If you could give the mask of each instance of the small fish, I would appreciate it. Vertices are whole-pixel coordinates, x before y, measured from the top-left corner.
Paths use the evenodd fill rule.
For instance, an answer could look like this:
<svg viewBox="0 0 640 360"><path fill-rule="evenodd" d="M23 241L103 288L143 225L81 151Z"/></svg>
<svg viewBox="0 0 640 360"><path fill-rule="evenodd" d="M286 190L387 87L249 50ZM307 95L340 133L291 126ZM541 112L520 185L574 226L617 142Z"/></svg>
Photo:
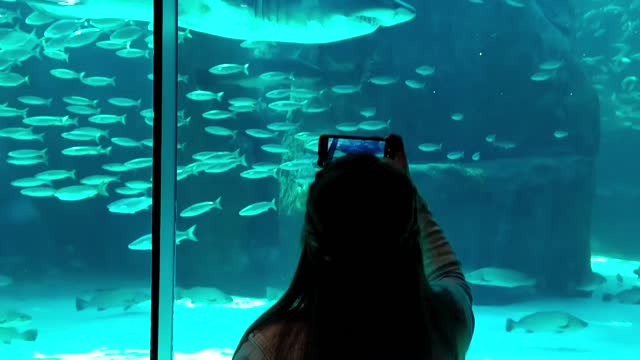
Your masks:
<svg viewBox="0 0 640 360"><path fill-rule="evenodd" d="M237 113L224 110L211 110L202 114L203 117L208 119L215 120L219 120L229 118L231 118L229 117L235 118Z"/></svg>
<svg viewBox="0 0 640 360"><path fill-rule="evenodd" d="M529 333L542 332L546 332L561 333L579 331L589 326L587 322L575 316L565 312L555 311L544 311L542 312L536 312L526 316L517 321L511 319L507 319L506 324L506 331L510 332L516 329L520 328Z"/></svg>
<svg viewBox="0 0 640 360"><path fill-rule="evenodd" d="M464 118L464 114L460 113L455 113L451 114L450 118L455 121L462 121Z"/></svg>
<svg viewBox="0 0 640 360"><path fill-rule="evenodd" d="M386 122L378 120L366 120L368 121L363 121L358 124L358 126L360 129L372 131L379 130L384 128L388 128L390 126L391 120L389 120Z"/></svg>
<svg viewBox="0 0 640 360"><path fill-rule="evenodd" d="M46 99L38 96L21 96L17 98L17 100L25 104L30 105L43 105L50 106L53 99L51 98Z"/></svg>
<svg viewBox="0 0 640 360"><path fill-rule="evenodd" d="M23 195L33 197L51 197L55 195L56 189L48 186L35 186L37 187L32 187L20 189L20 193Z"/></svg>
<svg viewBox="0 0 640 360"><path fill-rule="evenodd" d="M262 169L256 168L243 171L240 175L242 177L250 179L259 179L268 177L273 176L271 177L277 178L277 164L275 169Z"/></svg>
<svg viewBox="0 0 640 360"><path fill-rule="evenodd" d="M356 131L360 128L358 123L352 122L343 122L345 123L340 123L335 126L337 130L348 132L352 132Z"/></svg>
<svg viewBox="0 0 640 360"><path fill-rule="evenodd" d="M35 178L47 181L60 180L68 177L74 180L76 179L76 170L47 170L38 173L34 175Z"/></svg>
<svg viewBox="0 0 640 360"><path fill-rule="evenodd" d="M266 144L261 146L261 148L265 151L272 153L280 154L287 153L290 151L287 147L281 144Z"/></svg>
<svg viewBox="0 0 640 360"><path fill-rule="evenodd" d="M133 197L117 200L107 205L108 210L114 213L133 214L143 210L147 210L151 206L152 202L152 198L147 196L142 196L140 197Z"/></svg>
<svg viewBox="0 0 640 360"><path fill-rule="evenodd" d="M361 91L361 86L359 85L342 84L344 85L336 85L332 87L331 86L331 91L337 94L350 94Z"/></svg>
<svg viewBox="0 0 640 360"><path fill-rule="evenodd" d="M124 163L124 165L130 169L138 169L147 167L151 167L153 163L153 159L149 157L146 157L142 158L138 158L130 160Z"/></svg>
<svg viewBox="0 0 640 360"><path fill-rule="evenodd" d="M148 251L152 250L152 234L147 234L140 237L129 244L128 248L132 250L144 251ZM195 234L196 225L194 225L185 231L176 230L175 237L175 242L177 246L184 240L189 240L195 242L199 241Z"/></svg>
<svg viewBox="0 0 640 360"><path fill-rule="evenodd" d="M141 36L145 32L142 28L133 25L122 27L110 34L110 40L115 41L127 43L131 42Z"/></svg>
<svg viewBox="0 0 640 360"><path fill-rule="evenodd" d="M422 65L415 70L419 75L426 76L434 74L436 69L434 66L426 65Z"/></svg>
<svg viewBox="0 0 640 360"><path fill-rule="evenodd" d="M484 267L466 274L465 277L469 283L477 285L501 287L506 288L510 288L526 286L534 286L537 282L535 279L523 273L510 269L490 267Z"/></svg>
<svg viewBox="0 0 640 360"><path fill-rule="evenodd" d="M426 82L419 80L411 79L407 79L409 80L405 80L405 84L410 88L417 89L422 89L426 86Z"/></svg>
<svg viewBox="0 0 640 360"><path fill-rule="evenodd" d="M294 101L284 100L279 101L273 102L268 104L268 107L273 110L283 112L295 110L301 108L305 103L298 102Z"/></svg>
<svg viewBox="0 0 640 360"><path fill-rule="evenodd" d="M227 128L219 126L207 126L206 128L205 126L205 131L213 135L226 136L230 136L234 139L236 138L238 130L231 130Z"/></svg>
<svg viewBox="0 0 640 360"><path fill-rule="evenodd" d="M213 74L220 75L227 75L242 72L249 76L249 63L243 65L235 64L221 64L211 67L208 71Z"/></svg>
<svg viewBox="0 0 640 360"><path fill-rule="evenodd" d="M559 139L567 137L570 134L566 131L559 130L555 130L553 134L554 137Z"/></svg>
<svg viewBox="0 0 640 360"><path fill-rule="evenodd" d="M116 106L125 107L137 107L139 108L141 104L141 99L136 100L128 98L122 97L113 97L106 100L111 104Z"/></svg>
<svg viewBox="0 0 640 360"><path fill-rule="evenodd" d="M22 178L14 180L10 183L12 186L21 187L32 187L44 185L50 185L50 181L39 179L32 177L30 178Z"/></svg>
<svg viewBox="0 0 640 360"><path fill-rule="evenodd" d="M539 67L540 70L555 70L563 66L565 61L561 60L549 60L540 64Z"/></svg>
<svg viewBox="0 0 640 360"><path fill-rule="evenodd" d="M554 74L552 72L546 71L540 71L531 75L530 79L535 82L540 82L548 80L552 78Z"/></svg>
<svg viewBox="0 0 640 360"><path fill-rule="evenodd" d="M264 201L266 202L260 202L249 205L239 211L239 216L254 216L265 212L271 209L277 210L275 202L275 197L271 202Z"/></svg>
<svg viewBox="0 0 640 360"><path fill-rule="evenodd" d="M109 196L107 189L108 183L103 183L96 186L84 185L74 185L61 188L56 190L54 194L55 197L63 201L78 201L91 198L97 195L105 196Z"/></svg>
<svg viewBox="0 0 640 360"><path fill-rule="evenodd" d="M396 83L399 79L397 77L387 76L376 76L369 79L370 82L377 85L388 85Z"/></svg>
<svg viewBox="0 0 640 360"><path fill-rule="evenodd" d="M116 172L125 172L130 170L133 168L124 164L118 163L106 163L108 164L103 164L101 167L105 170Z"/></svg>
<svg viewBox="0 0 640 360"><path fill-rule="evenodd" d="M61 151L62 154L70 156L84 156L91 155L89 156L105 154L110 156L111 146L104 148L101 146L76 146L74 147L66 148Z"/></svg>
<svg viewBox="0 0 640 360"><path fill-rule="evenodd" d="M463 158L465 153L463 152L465 151L452 151L454 152L450 152L446 155L449 160L458 160Z"/></svg>
<svg viewBox="0 0 640 360"><path fill-rule="evenodd" d="M212 209L212 208L216 208L222 210L221 201L221 196L214 201L207 201L194 204L186 208L180 212L180 217L191 217L199 215L204 213Z"/></svg>
<svg viewBox="0 0 640 360"><path fill-rule="evenodd" d="M190 99L196 101L203 101L214 100L221 101L224 94L224 92L223 91L216 93L210 91L198 90L188 92L185 96Z"/></svg>
<svg viewBox="0 0 640 360"><path fill-rule="evenodd" d="M425 152L432 152L442 150L443 144L441 143L438 144L434 143L423 143L418 146L418 149Z"/></svg>
<svg viewBox="0 0 640 360"><path fill-rule="evenodd" d="M269 138L277 135L277 133L271 131L260 129L247 129L246 128L245 133L253 137L260 138Z"/></svg>
<svg viewBox="0 0 640 360"><path fill-rule="evenodd" d="M296 123L280 122L276 122L268 124L267 123L267 128L273 131L288 131L296 129L296 128L300 125Z"/></svg>

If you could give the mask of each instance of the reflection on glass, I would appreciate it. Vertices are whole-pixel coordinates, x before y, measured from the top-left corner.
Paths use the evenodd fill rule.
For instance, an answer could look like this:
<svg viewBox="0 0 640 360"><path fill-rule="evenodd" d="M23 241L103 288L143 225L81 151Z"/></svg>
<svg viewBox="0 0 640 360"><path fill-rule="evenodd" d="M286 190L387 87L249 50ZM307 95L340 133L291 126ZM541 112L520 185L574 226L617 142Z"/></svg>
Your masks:
<svg viewBox="0 0 640 360"><path fill-rule="evenodd" d="M569 358L575 353L603 358L616 341L597 336L599 326L619 332L620 339L635 341L629 325L640 319L618 303L640 302L636 286L640 270L638 259L614 259L628 250L638 202L628 202L612 216L608 211L612 198L638 197L637 181L628 181L629 172L619 171L616 181L597 194L603 215L592 222L604 235L593 244L604 256L591 255L591 187L600 139L599 102L609 116L601 136L611 136L627 146L610 153L598 176L611 182L610 171L627 167L618 160L636 149L640 123L637 106L640 44L633 36L633 24L610 30L604 26L612 16L595 1L581 1L574 15L564 1L508 1L464 1L456 5L423 5L417 9L404 2L384 2L390 9L364 1L345 1L326 8L321 4L297 18L282 16L294 2L278 2L283 7L251 8L260 2L222 2L221 11L205 16L189 8L180 17L179 76L178 230L175 335L175 353L202 352L203 356L229 358L246 328L284 293L299 258L299 235L308 186L314 179L319 134L371 135L402 134L414 181L439 219L464 264L477 301L476 342L472 343L468 358ZM620 219L625 214L628 225L616 246L609 242L610 224ZM622 19L639 17L637 7L624 5L614 11ZM375 292L358 299L345 299L345 307L376 297ZM544 347L529 332L546 333ZM612 305L620 315L610 316ZM621 349L620 356L633 356ZM547 295L563 297L552 301Z"/></svg>
<svg viewBox="0 0 640 360"><path fill-rule="evenodd" d="M84 3L46 2L7 2L0 3L0 114L3 123L0 127L2 223L2 241L0 247L0 350L3 359L56 358L80 357L96 359L119 358L124 351L137 356L149 352L150 251L148 235L151 229L151 160L153 115L152 104L152 83L147 77L152 70L151 30L148 22L103 17L108 13L110 2L102 2L102 8L87 9ZM143 10L150 19L153 8Z"/></svg>

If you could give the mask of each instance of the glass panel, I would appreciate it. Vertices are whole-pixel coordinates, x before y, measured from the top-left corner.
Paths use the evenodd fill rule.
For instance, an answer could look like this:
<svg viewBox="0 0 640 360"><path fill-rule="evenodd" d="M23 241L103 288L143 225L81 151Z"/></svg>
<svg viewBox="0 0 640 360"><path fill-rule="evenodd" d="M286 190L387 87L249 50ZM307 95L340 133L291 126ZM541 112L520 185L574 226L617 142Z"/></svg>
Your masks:
<svg viewBox="0 0 640 360"><path fill-rule="evenodd" d="M185 7L179 21L184 31L179 48L180 104L178 191L178 229L182 231L178 245L175 323L175 352L204 352L230 358L246 328L280 298L289 285L300 255L300 234L308 187L314 176L319 134L383 136L393 131L403 137L413 179L460 259L473 292L476 323L474 339L468 353L468 359L505 359L572 358L576 352L583 359L632 356L634 340L632 324L640 318L625 303L639 302L640 250L631 239L638 234L637 221L640 168L634 159L640 125L637 78L640 43L637 39L638 6L623 2L605 7L598 1L515 0L497 1L472 0L451 2L415 2L416 9L400 1L373 6L363 1L340 2L345 6L305 8L297 2L262 1L246 2L223 1L214 13ZM344 302L375 298L376 292Z"/></svg>
<svg viewBox="0 0 640 360"><path fill-rule="evenodd" d="M114 359L149 354L150 262L151 203L152 95L152 32L149 27L153 14L152 2L133 8L130 1L95 1L87 2L5 1L0 4L0 98L2 163L0 171L2 215L2 237L0 257L0 354L6 359L53 358Z"/></svg>

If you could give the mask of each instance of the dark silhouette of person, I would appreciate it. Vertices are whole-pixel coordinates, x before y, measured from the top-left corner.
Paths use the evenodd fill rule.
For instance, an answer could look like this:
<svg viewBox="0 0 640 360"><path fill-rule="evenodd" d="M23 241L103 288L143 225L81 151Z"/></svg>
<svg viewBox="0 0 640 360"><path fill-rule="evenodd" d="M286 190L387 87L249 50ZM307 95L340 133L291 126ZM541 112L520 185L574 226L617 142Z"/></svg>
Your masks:
<svg viewBox="0 0 640 360"><path fill-rule="evenodd" d="M234 355L233 360L306 360L361 359L410 360L414 359L455 360L464 359L472 337L475 323L470 288L463 275L459 261L409 176L406 158L402 149L393 159L381 159L369 154L350 154L334 160L316 174L315 181L310 185L302 235L302 251L292 282L281 298L246 330Z"/></svg>

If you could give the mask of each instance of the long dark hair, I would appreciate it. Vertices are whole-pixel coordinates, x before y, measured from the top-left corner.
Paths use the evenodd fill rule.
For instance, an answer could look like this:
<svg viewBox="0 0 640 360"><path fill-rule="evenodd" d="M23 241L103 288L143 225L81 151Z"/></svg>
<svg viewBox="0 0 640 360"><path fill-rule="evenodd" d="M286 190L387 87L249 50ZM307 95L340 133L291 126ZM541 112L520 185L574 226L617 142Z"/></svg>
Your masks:
<svg viewBox="0 0 640 360"><path fill-rule="evenodd" d="M304 360L347 359L432 359L434 352L431 341L433 321L430 311L431 290L425 275L416 210L416 190L410 178L399 170L372 155L358 154L339 158L318 173L309 190L302 237L302 251L296 271L289 287L281 298L249 327L240 341L242 345L251 333L276 323L298 322L305 325L304 334L286 329L279 335L274 360L292 359L292 349L304 341Z"/></svg>

